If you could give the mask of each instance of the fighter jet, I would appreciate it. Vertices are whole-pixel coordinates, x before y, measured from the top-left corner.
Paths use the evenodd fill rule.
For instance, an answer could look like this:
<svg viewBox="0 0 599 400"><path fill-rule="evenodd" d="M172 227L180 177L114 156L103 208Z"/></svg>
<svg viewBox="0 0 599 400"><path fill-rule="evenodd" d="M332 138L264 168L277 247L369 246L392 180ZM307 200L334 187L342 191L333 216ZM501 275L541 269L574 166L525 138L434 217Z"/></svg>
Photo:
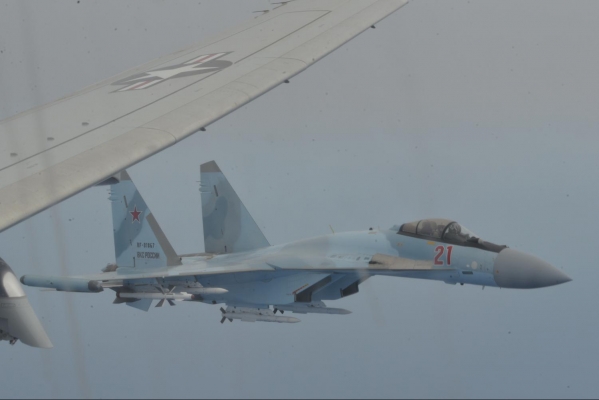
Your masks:
<svg viewBox="0 0 599 400"><path fill-rule="evenodd" d="M214 161L201 165L201 190L205 253L177 255L128 174L124 171L109 179L116 262L106 267L101 274L69 277L24 275L20 280L24 285L60 291L98 293L109 288L116 293L114 304L123 303L147 312L154 301L158 301L156 307L181 301L220 305L221 323L232 320L289 323L300 322L297 318L283 315L285 311L301 314L350 314L348 310L328 307L323 301L335 300L358 293L360 284L372 276L385 276L434 280L452 284L467 284L505 288L528 289L557 285L571 280L565 273L535 256L484 240L455 221L444 219L428 219L396 225L387 230L371 229L363 231L332 234L280 245L271 246L217 165Z"/></svg>

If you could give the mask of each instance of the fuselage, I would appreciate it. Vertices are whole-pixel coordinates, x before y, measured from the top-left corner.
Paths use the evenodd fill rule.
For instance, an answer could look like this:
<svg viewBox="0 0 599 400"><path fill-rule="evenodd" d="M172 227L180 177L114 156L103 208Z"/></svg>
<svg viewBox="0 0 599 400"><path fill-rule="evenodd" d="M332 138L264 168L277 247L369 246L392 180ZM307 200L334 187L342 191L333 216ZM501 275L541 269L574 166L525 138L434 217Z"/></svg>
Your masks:
<svg viewBox="0 0 599 400"><path fill-rule="evenodd" d="M23 276L20 281L26 285L68 291L99 292L106 288L116 288L117 300L127 302L141 299L188 300L213 304L266 309L271 306L318 304L324 300L335 300L357 293L360 284L370 277L380 275L441 281L450 284L468 284L507 288L539 288L567 282L570 278L553 266L535 257L519 251L480 240L463 229L454 230L461 236L441 235L434 237L435 231L420 233L403 224L402 228L396 227L389 230L373 230L332 234L279 245L228 254L201 254L181 256L179 265L163 268L118 268L99 275L72 277Z"/></svg>
<svg viewBox="0 0 599 400"><path fill-rule="evenodd" d="M371 276L381 275L436 280L451 284L469 284L496 287L516 287L527 288L547 286L570 280L564 275L556 274L557 269L532 256L500 246L490 250L399 234L396 230L371 230L332 234L246 252L210 256L204 255L183 257L181 269L200 268L204 271L213 270L213 274L203 274L195 276L195 283L205 287L215 287L227 289L228 293L202 297L204 302L215 303L263 305L284 304L338 299L357 292L358 285ZM508 282L497 278L506 275L514 275L513 270L521 271L531 268L524 264L532 264L533 269L540 269L549 274L550 283L543 275L532 280L526 276L508 278ZM378 265L377 256L387 260L414 260L423 262L426 267L414 268L390 265ZM165 284L181 284L180 278L165 278ZM225 273L232 268L247 268L248 272ZM507 262L520 261L520 265L506 265L504 252L508 253ZM305 293L308 288L314 289L309 293Z"/></svg>

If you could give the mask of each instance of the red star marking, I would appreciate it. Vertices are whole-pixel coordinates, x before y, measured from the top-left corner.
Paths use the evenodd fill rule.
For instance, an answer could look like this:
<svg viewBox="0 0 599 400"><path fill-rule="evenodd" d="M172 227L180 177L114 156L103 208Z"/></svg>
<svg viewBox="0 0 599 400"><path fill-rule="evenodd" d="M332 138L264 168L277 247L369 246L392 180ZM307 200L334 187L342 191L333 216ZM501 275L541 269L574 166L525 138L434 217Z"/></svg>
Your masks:
<svg viewBox="0 0 599 400"><path fill-rule="evenodd" d="M139 223L140 221L140 214L144 213L142 212L144 211L138 211L135 205L134 207L134 211L131 211L130 213L132 216L132 222L138 221Z"/></svg>

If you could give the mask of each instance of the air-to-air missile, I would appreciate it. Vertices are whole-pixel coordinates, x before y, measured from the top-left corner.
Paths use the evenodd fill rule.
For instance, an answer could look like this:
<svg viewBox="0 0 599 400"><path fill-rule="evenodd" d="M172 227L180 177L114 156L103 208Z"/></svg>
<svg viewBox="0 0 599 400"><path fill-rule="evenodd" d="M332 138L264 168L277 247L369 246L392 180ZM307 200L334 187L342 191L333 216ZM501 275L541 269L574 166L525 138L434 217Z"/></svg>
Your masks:
<svg viewBox="0 0 599 400"><path fill-rule="evenodd" d="M306 304L307 305L302 304L294 303L296 304L278 305L274 306L274 313L276 314L277 311L289 311L294 313L305 314L311 313L322 314L331 314L344 315L351 314L351 311L345 309L337 308L330 308L325 306L324 304L320 305Z"/></svg>
<svg viewBox="0 0 599 400"><path fill-rule="evenodd" d="M247 322L265 322L288 323L296 323L301 321L293 317L275 316L273 311L268 308L260 309L262 308L250 308L230 306L226 309L220 308L222 315L221 323L224 323L227 319L231 322L235 319Z"/></svg>

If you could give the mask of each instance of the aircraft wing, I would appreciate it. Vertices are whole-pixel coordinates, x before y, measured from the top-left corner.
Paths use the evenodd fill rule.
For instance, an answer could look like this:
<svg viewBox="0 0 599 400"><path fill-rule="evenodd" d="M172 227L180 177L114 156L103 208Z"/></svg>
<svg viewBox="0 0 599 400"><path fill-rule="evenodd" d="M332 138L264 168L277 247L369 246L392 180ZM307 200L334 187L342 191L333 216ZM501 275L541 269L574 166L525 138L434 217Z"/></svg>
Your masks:
<svg viewBox="0 0 599 400"><path fill-rule="evenodd" d="M269 257L265 260L249 260L242 263L226 264L219 266L209 266L205 264L184 264L170 267L146 269L122 267L114 271L97 274L65 277L26 275L26 281L32 282L51 281L68 284L74 282L83 282L86 286L89 281L98 281L105 287L121 286L122 281L131 280L143 280L159 278L173 278L255 272L293 271L316 274L383 275L392 276L417 277L425 277L455 271L451 268L434 268L432 260L416 260L380 254L375 254L371 262L365 265L358 263L352 267L324 266L320 257L312 259L308 256L298 257L282 254ZM309 265L321 265L315 267Z"/></svg>
<svg viewBox="0 0 599 400"><path fill-rule="evenodd" d="M295 75L406 4L407 0L297 0L285 4L244 24L197 45L161 58L85 89L75 94L0 122L0 232L5 229L91 186L98 184L128 167L174 144L249 102Z"/></svg>

